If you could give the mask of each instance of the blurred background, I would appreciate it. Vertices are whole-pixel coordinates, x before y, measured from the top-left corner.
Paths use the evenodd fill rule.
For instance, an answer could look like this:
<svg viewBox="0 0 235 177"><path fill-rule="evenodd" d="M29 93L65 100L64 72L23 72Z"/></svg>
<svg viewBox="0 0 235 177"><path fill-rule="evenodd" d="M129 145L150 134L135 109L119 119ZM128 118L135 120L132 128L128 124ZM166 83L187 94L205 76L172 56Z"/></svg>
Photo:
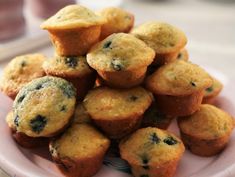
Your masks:
<svg viewBox="0 0 235 177"><path fill-rule="evenodd" d="M76 2L73 0L0 0L0 72L6 61L19 54L36 51L40 52L41 51L49 55L51 51L49 38L46 31L40 30L39 25L43 20L57 12L59 9L68 4L75 3L79 3L96 10L109 6L119 6L135 14L136 21L136 25L151 20L156 20L165 21L179 27L187 34L188 40L187 48L188 48L191 60L206 64L210 59L212 67L217 60L220 60L217 62L231 62L235 57L235 0L79 0Z"/></svg>
<svg viewBox="0 0 235 177"><path fill-rule="evenodd" d="M22 53L35 52L42 52L49 56L53 52L50 46L50 42L46 31L41 30L39 26L42 21L53 14L65 5L73 3L79 3L96 10L109 6L119 6L135 14L136 25L151 20L156 20L165 21L174 25L182 29L187 34L188 40L187 48L188 48L191 60L203 65L207 65L210 60L210 66L217 68L224 64L229 68L224 70L225 74L235 75L235 71L233 69L233 65L235 61L235 0L79 0L76 2L73 0L0 0L0 74L4 65L13 57Z"/></svg>
<svg viewBox="0 0 235 177"><path fill-rule="evenodd" d="M26 53L39 52L52 57L53 51L47 32L40 29L39 26L43 20L57 12L60 8L72 3L79 3L95 10L98 10L108 6L116 6L121 7L135 14L136 25L152 20L164 21L174 25L180 28L186 33L188 40L187 48L189 52L190 60L207 68L210 68L218 74L218 78L226 83L226 77L231 77L235 78L235 72L234 68L235 64L235 0L79 0L75 2L74 0L0 0L0 75L5 65L15 56ZM0 171L0 177L4 176L4 172Z"/></svg>

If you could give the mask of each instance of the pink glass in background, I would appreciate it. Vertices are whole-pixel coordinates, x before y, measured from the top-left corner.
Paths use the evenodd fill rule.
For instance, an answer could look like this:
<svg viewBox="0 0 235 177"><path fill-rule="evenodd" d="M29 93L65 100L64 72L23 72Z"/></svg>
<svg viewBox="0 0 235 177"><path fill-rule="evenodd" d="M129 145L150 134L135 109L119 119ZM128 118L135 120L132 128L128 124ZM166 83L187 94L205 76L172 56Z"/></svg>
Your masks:
<svg viewBox="0 0 235 177"><path fill-rule="evenodd" d="M40 18L46 19L47 18L53 15L59 10L65 6L70 4L74 4L77 2L74 0L27 0L27 4L30 9L31 13L32 13L36 16Z"/></svg>
<svg viewBox="0 0 235 177"><path fill-rule="evenodd" d="M25 32L25 28L26 24L25 25L25 20L23 12L23 8L24 2L23 0L1 0L0 3L0 41L3 41L11 39L17 37L21 35Z"/></svg>

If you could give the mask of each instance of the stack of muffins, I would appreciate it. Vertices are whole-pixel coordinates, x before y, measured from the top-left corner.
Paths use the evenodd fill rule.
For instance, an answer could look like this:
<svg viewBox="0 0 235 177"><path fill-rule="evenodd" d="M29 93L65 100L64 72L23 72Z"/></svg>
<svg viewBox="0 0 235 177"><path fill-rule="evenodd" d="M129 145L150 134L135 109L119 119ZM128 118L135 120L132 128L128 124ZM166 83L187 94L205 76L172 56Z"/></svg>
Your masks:
<svg viewBox="0 0 235 177"><path fill-rule="evenodd" d="M185 34L179 29L169 24L162 22L147 22L133 29L134 21L134 16L130 13L118 8L108 8L96 13L79 5L71 5L64 8L43 23L41 27L49 32L51 39L56 51L54 57L37 64L39 58L35 55L31 55L35 61L30 64L28 58L22 55L23 60L18 61L18 57L10 62L3 73L0 89L14 100L13 109L8 115L6 119L15 140L24 147L30 148L42 146L49 143L50 152L54 161L64 175L74 177L87 177L95 175L101 167L105 153L110 148L110 143L119 144L120 156L130 164L132 173L136 177L172 177L183 154L186 146L192 153L203 156L209 156L217 154L225 148L234 127L233 117L212 105L202 103L213 103L213 99L217 96L222 89L222 84L197 65L188 61L188 54L185 48L187 41ZM182 140L175 135L166 130L170 124L172 120L177 118ZM35 74L40 72L34 68L43 68L43 74ZM14 86L14 95L10 90L10 85ZM10 72L13 68L17 68L17 72ZM27 66L33 69L27 71ZM45 71L47 76L42 77ZM35 72L34 77L30 76Z"/></svg>

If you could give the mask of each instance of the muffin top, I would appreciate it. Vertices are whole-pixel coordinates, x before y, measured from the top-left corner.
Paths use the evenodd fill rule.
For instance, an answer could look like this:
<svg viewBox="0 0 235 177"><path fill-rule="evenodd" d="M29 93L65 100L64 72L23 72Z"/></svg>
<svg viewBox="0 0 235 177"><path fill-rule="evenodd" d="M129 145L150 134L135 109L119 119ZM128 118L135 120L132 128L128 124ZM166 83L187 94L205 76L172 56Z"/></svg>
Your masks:
<svg viewBox="0 0 235 177"><path fill-rule="evenodd" d="M6 119L6 121L10 129L11 128L12 130L16 130L16 125L14 124L14 120L13 111L11 111L7 114Z"/></svg>
<svg viewBox="0 0 235 177"><path fill-rule="evenodd" d="M39 78L32 81L23 87L18 94L13 104L14 118L14 122L17 128L17 132L22 132L31 137L49 137L56 133L67 125L73 113L75 105L76 99L76 93L75 89L72 84L63 79L49 76L44 76L46 77Z"/></svg>
<svg viewBox="0 0 235 177"><path fill-rule="evenodd" d="M185 148L181 140L171 133L157 128L149 127L147 128L143 128L138 130L128 137L124 138L119 145L121 157L126 160L131 164L137 165L147 169L151 166L162 164L169 162L176 159L179 159L183 153Z"/></svg>
<svg viewBox="0 0 235 177"><path fill-rule="evenodd" d="M178 120L180 129L184 133L198 138L207 139L212 139L222 137L228 134L228 131L230 134L234 126L234 121L232 117L227 113L220 109L215 107L215 106L207 104L200 105L200 109L190 116L184 117L186 118L181 118Z"/></svg>
<svg viewBox="0 0 235 177"><path fill-rule="evenodd" d="M161 67L151 75L147 77L146 84L147 88L156 94L163 94L177 96L189 95L198 91L204 90L212 85L212 80L208 73L201 68L197 65L182 60L178 60Z"/></svg>
<svg viewBox="0 0 235 177"><path fill-rule="evenodd" d="M92 126L87 124L72 124L65 132L61 137L55 140L50 143L50 151L52 155L52 156L62 158L60 159L66 158L75 159L73 160L79 159L83 159L96 156L96 155L100 153L104 153L108 148L110 144L110 142L108 138L107 138Z"/></svg>
<svg viewBox="0 0 235 177"><path fill-rule="evenodd" d="M177 59L180 60L188 61L189 59L189 57L187 49L183 48L183 50L182 48L177 56Z"/></svg>
<svg viewBox="0 0 235 177"><path fill-rule="evenodd" d="M110 72L122 71L136 69L140 67L148 66L152 62L155 55L154 51L150 48L142 41L129 34L121 33L117 33L111 35L104 40L95 45L87 55L87 61L90 66L95 69L104 70Z"/></svg>
<svg viewBox="0 0 235 177"><path fill-rule="evenodd" d="M75 109L73 121L75 123L80 123L78 124L85 123L91 123L91 119L84 106L82 102L80 103L78 103Z"/></svg>
<svg viewBox="0 0 235 177"><path fill-rule="evenodd" d="M78 77L83 76L89 74L93 71L89 66L87 63L86 58L83 56L61 56L55 55L55 57L53 59L47 60L43 63L43 67L46 73L48 73L54 75L72 77Z"/></svg>
<svg viewBox="0 0 235 177"><path fill-rule="evenodd" d="M40 54L30 54L26 55L18 56L11 60L5 68L2 76L0 80L0 90L10 96L16 95L23 86L32 80L36 78L44 76L45 74L43 70L42 65L45 60L44 56Z"/></svg>
<svg viewBox="0 0 235 177"><path fill-rule="evenodd" d="M131 32L133 35L142 40L149 46L153 49L154 49L157 54L168 53L176 51L182 48L186 45L187 41L187 39L183 31L167 23L161 22L147 22L133 29Z"/></svg>
<svg viewBox="0 0 235 177"><path fill-rule="evenodd" d="M60 10L53 16L48 19L41 24L41 28L45 29L54 30L72 29L77 28L83 27L87 27L91 26L104 24L107 21L102 17L97 15L92 11L80 5L68 5Z"/></svg>
<svg viewBox="0 0 235 177"><path fill-rule="evenodd" d="M122 9L114 7L108 7L99 12L99 14L105 18L106 18L107 22L104 24L102 26L101 37L102 35L102 34L106 36L109 34L120 32L128 32L134 24L134 15ZM105 34L106 33L108 34Z"/></svg>
<svg viewBox="0 0 235 177"><path fill-rule="evenodd" d="M125 119L129 117L138 116L142 115L145 111L150 105L152 101L152 96L149 92L144 89L140 87L122 90L117 89L113 89L106 87L99 87L90 91L84 100L84 105L88 113L91 117L95 119L116 120Z"/></svg>
<svg viewBox="0 0 235 177"><path fill-rule="evenodd" d="M204 97L208 97L215 96L218 94L219 94L223 87L223 85L220 81L215 78L213 78L213 82L212 86L206 89L205 89L204 93Z"/></svg>

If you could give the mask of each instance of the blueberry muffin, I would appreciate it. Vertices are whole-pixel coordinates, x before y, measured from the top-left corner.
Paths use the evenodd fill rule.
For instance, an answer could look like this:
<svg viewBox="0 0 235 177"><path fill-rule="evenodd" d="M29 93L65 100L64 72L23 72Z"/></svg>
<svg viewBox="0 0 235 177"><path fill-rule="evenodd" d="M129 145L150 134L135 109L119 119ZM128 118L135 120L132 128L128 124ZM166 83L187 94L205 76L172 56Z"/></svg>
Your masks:
<svg viewBox="0 0 235 177"><path fill-rule="evenodd" d="M90 123L92 122L90 117L85 108L83 102L79 102L81 103L78 103L75 109L75 110L73 118L73 123L79 123L77 124L86 123Z"/></svg>
<svg viewBox="0 0 235 177"><path fill-rule="evenodd" d="M3 73L0 79L0 91L12 98L14 100L16 95L23 86L32 80L36 78L38 78L44 76L45 74L43 70L42 65L45 60L44 56L40 54L28 54L26 55L18 56L12 59L5 68Z"/></svg>
<svg viewBox="0 0 235 177"><path fill-rule="evenodd" d="M131 33L138 38L142 40L150 47L156 52L155 61L154 59L154 64L161 65L176 60L178 54L181 49L186 45L187 41L187 39L183 31L182 31L176 27L164 22L147 22L133 29Z"/></svg>
<svg viewBox="0 0 235 177"><path fill-rule="evenodd" d="M88 113L97 126L101 128L105 132L107 136L113 139L119 139L137 129L140 125L143 115L145 111L150 105L152 101L152 96L149 92L144 89L140 87L129 89L122 90L107 88L109 87L98 87L88 92L88 94L84 100L84 105Z"/></svg>
<svg viewBox="0 0 235 177"><path fill-rule="evenodd" d="M177 59L180 60L188 61L189 59L189 55L187 49L183 48L184 49L181 49L177 56Z"/></svg>
<svg viewBox="0 0 235 177"><path fill-rule="evenodd" d="M175 116L182 116L189 115L198 110L202 100L204 94L204 90L212 85L212 79L209 74L197 65L181 60L177 60L161 67L146 79L146 87L155 94L156 101L160 111L168 115Z"/></svg>
<svg viewBox="0 0 235 177"><path fill-rule="evenodd" d="M82 100L87 93L89 89L90 89L94 86L96 77L96 72L87 64L86 57L82 56L60 56L56 54L53 58L44 62L43 67L47 75L55 76L63 78L72 83L75 87L77 91L77 96L78 100Z"/></svg>
<svg viewBox="0 0 235 177"><path fill-rule="evenodd" d="M213 78L213 82L212 86L204 90L204 94L203 101L201 102L206 103L213 103L215 98L217 97L222 90L223 89L223 85L220 81L215 78Z"/></svg>
<svg viewBox="0 0 235 177"><path fill-rule="evenodd" d="M101 34L100 38L101 40L114 33L118 33L122 32L127 33L131 30L134 24L134 15L122 9L115 7L109 7L100 11L99 14L104 17L107 21L106 23L102 25L101 30Z"/></svg>
<svg viewBox="0 0 235 177"><path fill-rule="evenodd" d="M113 87L122 88L128 88L133 87L140 84L144 79L147 68L147 66L151 64L153 60L155 54L153 50L146 45L145 43L140 40L129 34L121 33L116 33L118 34L113 34L94 46L88 54L87 57L87 61L90 66L95 69L106 84Z"/></svg>
<svg viewBox="0 0 235 177"><path fill-rule="evenodd" d="M90 47L98 41L100 36L101 30L101 25L107 21L102 17L97 15L92 11L82 6L78 5L68 5L59 11L54 15L41 24L41 28L48 30L52 42L55 47L58 54L64 56L78 56L86 54Z"/></svg>
<svg viewBox="0 0 235 177"><path fill-rule="evenodd" d="M13 111L10 111L7 116L6 119L6 121L12 133L12 135L15 141L21 146L25 148L36 148L44 146L48 146L49 139L48 138L40 137L35 138L27 136L26 134L19 132L17 132L16 126L14 122L14 120Z"/></svg>
<svg viewBox="0 0 235 177"><path fill-rule="evenodd" d="M185 149L183 144L180 139L171 133L157 128L148 127L150 128L144 128L138 130L128 137L124 138L119 145L121 157L129 163L131 167L132 174L136 177L172 177L175 173L178 163L181 158L183 154Z"/></svg>
<svg viewBox="0 0 235 177"><path fill-rule="evenodd" d="M89 177L94 175L98 172L102 165L103 159L106 152L109 147L110 143L109 139L108 139L93 127L87 124L72 124L61 137L52 141L49 146L50 152L54 161L61 171L65 176L72 177Z"/></svg>
<svg viewBox="0 0 235 177"><path fill-rule="evenodd" d="M41 78L33 80L22 88L18 94L13 104L14 118L14 124L15 122L17 132L23 133L31 137L50 137L61 132L69 123L73 114L76 100L76 91L72 84L63 79L49 76L46 76Z"/></svg>
<svg viewBox="0 0 235 177"><path fill-rule="evenodd" d="M227 113L220 109L208 104L203 104L198 111L191 115L183 118L178 119L178 123L180 130L182 139L186 147L193 153L197 155L204 156L211 156L216 154L222 151L225 147L228 142L234 127L234 121L232 117Z"/></svg>
<svg viewBox="0 0 235 177"><path fill-rule="evenodd" d="M154 101L151 105L146 111L144 114L143 119L141 125L141 127L156 127L162 129L167 129L171 123L172 121L175 117L162 113L158 110L156 102Z"/></svg>

